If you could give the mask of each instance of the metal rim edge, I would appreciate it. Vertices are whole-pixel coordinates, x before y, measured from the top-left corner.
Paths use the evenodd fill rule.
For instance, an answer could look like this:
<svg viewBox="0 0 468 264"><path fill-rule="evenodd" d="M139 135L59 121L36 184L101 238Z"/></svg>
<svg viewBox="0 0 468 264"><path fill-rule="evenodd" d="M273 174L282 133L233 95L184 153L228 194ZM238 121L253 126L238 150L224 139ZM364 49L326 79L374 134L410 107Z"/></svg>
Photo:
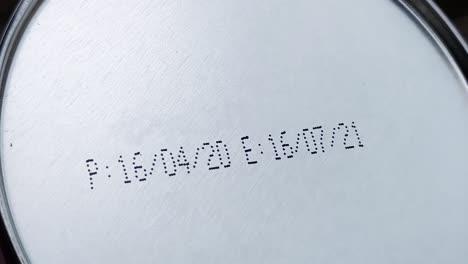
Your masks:
<svg viewBox="0 0 468 264"><path fill-rule="evenodd" d="M438 44L439 48L443 51L454 67L456 71L460 73L461 80L468 88L468 44L456 28L439 7L431 0L394 0L404 8L409 14L415 18L417 23L424 28L433 40Z"/></svg>
<svg viewBox="0 0 468 264"><path fill-rule="evenodd" d="M33 15L34 11L42 0L21 0L14 12L8 24L0 44L0 116L3 102L4 91L10 65L16 49L16 46L29 19ZM20 240L16 229L14 225L6 193L4 182L2 165L0 160L0 210L2 223L0 224L1 234L0 239L1 243L6 248L2 248L5 259L8 263L30 263L23 246Z"/></svg>

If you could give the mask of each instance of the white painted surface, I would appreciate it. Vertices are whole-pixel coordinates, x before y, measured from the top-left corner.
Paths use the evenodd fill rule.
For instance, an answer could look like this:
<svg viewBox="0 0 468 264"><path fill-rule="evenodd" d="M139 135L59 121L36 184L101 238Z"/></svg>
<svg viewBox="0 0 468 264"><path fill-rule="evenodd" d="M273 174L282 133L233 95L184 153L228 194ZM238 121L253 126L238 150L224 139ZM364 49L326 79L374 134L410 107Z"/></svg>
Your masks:
<svg viewBox="0 0 468 264"><path fill-rule="evenodd" d="M245 0L167 1L50 1L40 7L22 38L10 72L2 113L1 156L9 201L20 238L32 263L458 263L468 262L468 136L468 100L466 90L454 69L434 42L404 11L391 1L278 1ZM148 166L152 154L163 148L176 149L183 145L190 156L202 142L220 140L228 143L232 157L232 168L210 171L204 166L169 178L161 170L144 182L125 184L118 158L121 154L129 167L133 153L140 151ZM277 161L267 139L268 134L286 131L287 140L303 128L322 125L328 130L339 123L356 121L365 147L351 150L330 146L330 133L326 132L327 152L315 155L299 152L294 158ZM259 164L247 165L239 138L247 135L264 146L264 155L258 154ZM85 161L92 157L102 166L108 165L110 169L95 176L95 189L91 191Z"/></svg>

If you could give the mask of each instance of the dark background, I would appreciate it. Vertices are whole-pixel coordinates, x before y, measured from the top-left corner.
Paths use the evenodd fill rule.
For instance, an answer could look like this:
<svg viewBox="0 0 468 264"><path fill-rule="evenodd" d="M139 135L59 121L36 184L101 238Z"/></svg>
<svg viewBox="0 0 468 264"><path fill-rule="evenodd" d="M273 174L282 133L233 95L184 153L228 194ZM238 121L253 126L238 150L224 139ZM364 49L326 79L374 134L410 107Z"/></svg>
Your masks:
<svg viewBox="0 0 468 264"><path fill-rule="evenodd" d="M437 0L435 1L448 16L458 28L468 41L468 0ZM1 38L5 26L8 22L12 12L15 8L17 3L20 0L0 0L0 36ZM0 241L0 264L9 264L5 260L5 255L8 259L8 254L12 254L8 250L4 250L7 248L1 239ZM0 236L6 236L5 230L0 230Z"/></svg>

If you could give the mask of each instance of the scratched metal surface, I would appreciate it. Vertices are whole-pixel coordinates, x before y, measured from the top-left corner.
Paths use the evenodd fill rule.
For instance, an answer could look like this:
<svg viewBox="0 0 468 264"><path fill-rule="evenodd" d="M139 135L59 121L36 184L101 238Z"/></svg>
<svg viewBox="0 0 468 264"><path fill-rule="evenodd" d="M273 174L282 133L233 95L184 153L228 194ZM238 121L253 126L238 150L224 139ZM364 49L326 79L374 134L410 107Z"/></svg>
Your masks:
<svg viewBox="0 0 468 264"><path fill-rule="evenodd" d="M50 1L43 2L27 28L14 58L5 91L1 128L1 152L4 180L15 225L26 252L32 263L465 263L468 259L468 185L466 159L468 152L468 101L465 83L443 51L421 26L392 1L363 0L348 2L258 0L156 1ZM182 168L171 178L160 167L142 183L133 175L132 158L139 151L138 162L149 169L154 155L166 148L175 152L182 145L190 157L202 143L221 140L229 146L232 167L209 171L206 158L188 175ZM286 130L285 139L294 143L297 131L320 125L325 128L326 152L313 155L302 149L292 157L277 160L267 136L271 133L276 139ZM341 122L348 124L354 120L358 126L364 147L345 149L341 142L332 148L330 130ZM252 155L259 163L247 164L240 139L247 135L255 150ZM86 165L89 158L97 162L99 168L91 186ZM119 160L123 160L129 173L126 180Z"/></svg>

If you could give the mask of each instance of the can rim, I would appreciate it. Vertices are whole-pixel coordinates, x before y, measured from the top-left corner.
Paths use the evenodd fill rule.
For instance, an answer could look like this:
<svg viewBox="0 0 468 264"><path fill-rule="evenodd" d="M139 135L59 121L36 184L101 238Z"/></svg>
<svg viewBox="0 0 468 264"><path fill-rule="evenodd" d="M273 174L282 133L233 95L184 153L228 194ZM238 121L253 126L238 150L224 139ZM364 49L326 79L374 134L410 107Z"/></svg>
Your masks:
<svg viewBox="0 0 468 264"><path fill-rule="evenodd" d="M9 21L0 42L0 115L3 104L4 90L7 79L9 68L16 50L17 45L28 22L35 12L43 0L20 0ZM0 249L7 263L31 263L19 238L12 216L4 183L3 170L2 162L0 160L0 245Z"/></svg>

